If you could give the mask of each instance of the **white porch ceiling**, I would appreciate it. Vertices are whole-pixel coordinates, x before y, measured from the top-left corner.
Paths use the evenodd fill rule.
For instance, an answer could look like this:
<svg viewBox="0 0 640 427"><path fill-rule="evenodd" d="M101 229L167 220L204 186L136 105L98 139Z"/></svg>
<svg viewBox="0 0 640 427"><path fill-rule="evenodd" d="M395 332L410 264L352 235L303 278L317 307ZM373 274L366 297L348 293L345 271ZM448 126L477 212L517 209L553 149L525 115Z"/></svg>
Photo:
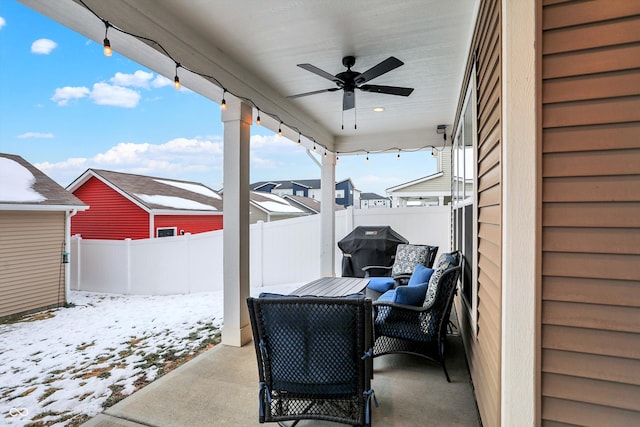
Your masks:
<svg viewBox="0 0 640 427"><path fill-rule="evenodd" d="M84 0L96 13L117 27L159 42L183 66L214 77L231 93L250 99L260 108L262 123L276 132L280 121L268 119L267 113L274 114L287 125L297 128L331 151L344 153L357 150L375 151L393 148L409 149L442 144L442 135L435 134L437 125L446 123L450 135L468 51L478 0L326 0L322 1L280 0L195 0L173 1L143 0ZM294 99L286 98L295 94L334 87L333 83L295 65L301 63L310 63L332 74L344 71L342 56L356 56L355 71L362 72L391 56L398 57L404 65L369 82L378 85L413 87L415 92L406 97L356 91L356 109L344 112L344 131L342 128L342 90ZM105 25L75 0L20 0L21 2L101 44L104 36ZM110 29L109 38L114 50L155 71L173 79L176 64L155 47ZM179 69L181 83L220 104L223 91L209 80ZM297 132L284 125L284 135L295 141L298 137ZM374 107L385 107L384 113L372 112ZM303 138L305 145L314 144Z"/></svg>

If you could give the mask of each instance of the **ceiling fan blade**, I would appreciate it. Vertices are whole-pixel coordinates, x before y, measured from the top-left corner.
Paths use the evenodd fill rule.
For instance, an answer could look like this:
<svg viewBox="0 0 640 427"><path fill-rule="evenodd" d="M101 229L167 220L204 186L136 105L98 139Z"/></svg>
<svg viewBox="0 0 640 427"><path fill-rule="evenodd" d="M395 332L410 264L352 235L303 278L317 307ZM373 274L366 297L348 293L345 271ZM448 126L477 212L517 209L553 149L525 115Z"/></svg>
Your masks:
<svg viewBox="0 0 640 427"><path fill-rule="evenodd" d="M360 74L355 80L355 84L361 84L371 80L394 69L399 67L405 63L396 58L392 56L383 61L366 71Z"/></svg>
<svg viewBox="0 0 640 427"><path fill-rule="evenodd" d="M366 92L371 92L387 94L403 96L409 96L413 92L413 88L400 87L392 86L370 85L363 85L358 88Z"/></svg>
<svg viewBox="0 0 640 427"><path fill-rule="evenodd" d="M336 87L337 88L331 88L313 91L289 96L286 98L297 98L316 94L328 92L333 92L341 89Z"/></svg>
<svg viewBox="0 0 640 427"><path fill-rule="evenodd" d="M355 93L351 91L346 91L345 89L343 97L343 111L350 110L348 109L353 109L355 106Z"/></svg>
<svg viewBox="0 0 640 427"><path fill-rule="evenodd" d="M327 72L317 67L307 63L303 63L305 64L297 64L297 66L313 73L329 80L333 81L337 83L344 83L342 80Z"/></svg>

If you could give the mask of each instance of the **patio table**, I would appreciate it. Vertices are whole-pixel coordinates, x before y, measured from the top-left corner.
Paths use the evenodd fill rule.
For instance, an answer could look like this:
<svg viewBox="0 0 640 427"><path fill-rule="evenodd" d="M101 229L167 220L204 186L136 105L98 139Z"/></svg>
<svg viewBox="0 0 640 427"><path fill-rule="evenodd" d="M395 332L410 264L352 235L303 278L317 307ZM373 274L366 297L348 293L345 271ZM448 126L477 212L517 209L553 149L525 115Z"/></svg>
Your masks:
<svg viewBox="0 0 640 427"><path fill-rule="evenodd" d="M313 281L291 292L291 295L296 295L301 296L305 295L324 296L343 296L351 294L361 293L368 285L369 279L349 277L324 277Z"/></svg>

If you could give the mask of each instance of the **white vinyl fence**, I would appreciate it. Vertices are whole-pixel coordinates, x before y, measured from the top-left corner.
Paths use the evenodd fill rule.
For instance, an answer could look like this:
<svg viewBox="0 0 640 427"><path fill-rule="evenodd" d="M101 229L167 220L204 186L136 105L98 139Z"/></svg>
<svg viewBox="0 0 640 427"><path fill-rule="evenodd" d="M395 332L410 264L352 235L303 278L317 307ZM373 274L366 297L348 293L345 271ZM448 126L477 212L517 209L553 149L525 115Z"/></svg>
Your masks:
<svg viewBox="0 0 640 427"><path fill-rule="evenodd" d="M223 289L223 230L200 234L137 240L88 240L77 237L71 238L71 289L76 290L127 294L160 295L218 291ZM307 217L250 225L250 272L251 288L268 285L307 282L320 277L320 215L311 215ZM425 207L421 208L373 209L350 209L336 212L336 243L358 225L389 225L412 243L438 245L441 252L450 249L450 209L446 207ZM335 260L336 274L340 276L342 255L336 244Z"/></svg>

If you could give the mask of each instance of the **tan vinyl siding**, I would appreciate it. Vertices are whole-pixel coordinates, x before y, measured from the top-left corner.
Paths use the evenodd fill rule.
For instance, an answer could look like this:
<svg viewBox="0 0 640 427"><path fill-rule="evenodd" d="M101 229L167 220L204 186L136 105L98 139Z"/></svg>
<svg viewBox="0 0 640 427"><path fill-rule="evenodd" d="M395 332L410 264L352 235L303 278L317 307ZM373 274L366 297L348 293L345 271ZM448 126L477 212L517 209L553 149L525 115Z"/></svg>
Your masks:
<svg viewBox="0 0 640 427"><path fill-rule="evenodd" d="M473 55L477 55L476 73L477 91L477 113L478 203L478 226L477 335L472 332L473 325L467 307L458 300L457 308L477 402L483 425L498 426L501 422L501 312L501 308L502 206L502 188L501 139L502 135L501 100L501 8L500 1L491 0L481 2L467 70L467 77L471 71ZM462 107L462 98L459 105L459 114ZM462 92L462 97L466 92L466 86Z"/></svg>
<svg viewBox="0 0 640 427"><path fill-rule="evenodd" d="M541 186L542 190L541 283L541 420L543 425L640 425L640 2L627 0L575 1L539 1L542 19L542 73L541 77L542 131Z"/></svg>
<svg viewBox="0 0 640 427"><path fill-rule="evenodd" d="M65 212L0 211L0 296L0 318L65 302L64 266L61 262L64 240Z"/></svg>

